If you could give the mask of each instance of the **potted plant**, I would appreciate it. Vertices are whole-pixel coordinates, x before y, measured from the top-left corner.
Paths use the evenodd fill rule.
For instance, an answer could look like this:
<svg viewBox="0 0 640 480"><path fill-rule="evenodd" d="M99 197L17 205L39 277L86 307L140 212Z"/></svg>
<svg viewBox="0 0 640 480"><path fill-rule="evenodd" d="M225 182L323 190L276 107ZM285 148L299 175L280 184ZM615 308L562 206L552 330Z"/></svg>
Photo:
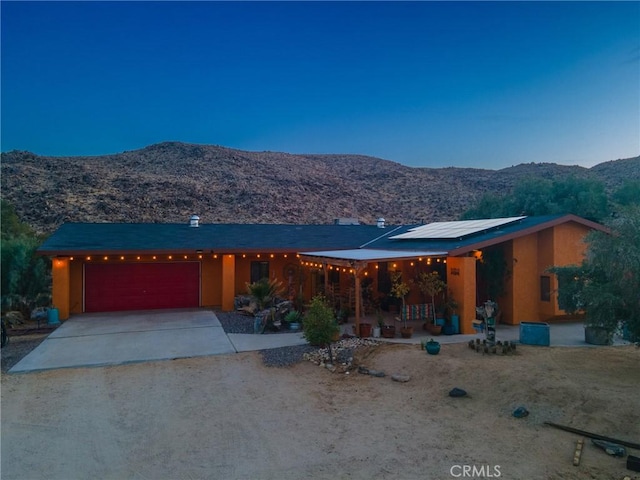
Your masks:
<svg viewBox="0 0 640 480"><path fill-rule="evenodd" d="M381 335L382 329L384 326L384 320L382 315L380 311L378 310L376 314L377 320L377 325L373 330L373 337L378 339Z"/></svg>
<svg viewBox="0 0 640 480"><path fill-rule="evenodd" d="M281 282L276 280L271 280L265 278L253 283L247 283L247 290L249 294L253 299L257 306L257 311L255 312L254 333L263 333L268 326L272 326L275 312L273 305L274 301L283 291Z"/></svg>
<svg viewBox="0 0 640 480"><path fill-rule="evenodd" d="M441 325L437 325L435 305L435 297L441 293L446 288L446 284L440 277L437 271L433 271L429 273L425 272L421 272L418 277L418 287L425 297L427 294L431 299L431 305L433 317L433 324L426 324L427 329L433 334L436 335L440 334L442 327Z"/></svg>
<svg viewBox="0 0 640 480"><path fill-rule="evenodd" d="M432 338L431 338L426 342L425 347L426 352L431 355L436 355L439 353L440 349L440 343L436 341Z"/></svg>
<svg viewBox="0 0 640 480"><path fill-rule="evenodd" d="M457 314L458 304L453 295L449 290L447 297L446 308L450 314L447 318L447 322L443 328L443 333L446 335L450 335L458 333L459 319Z"/></svg>
<svg viewBox="0 0 640 480"><path fill-rule="evenodd" d="M302 316L300 312L295 310L291 310L284 318L284 322L289 330L295 331L299 330L301 326Z"/></svg>
<svg viewBox="0 0 640 480"><path fill-rule="evenodd" d="M405 313L405 296L410 292L410 287L408 283L402 281L402 272L396 271L391 276L392 285L390 293L392 296L400 299L402 307L401 312L401 317L403 322L403 326L401 329L401 334L403 338L411 338L414 328L407 325L407 319Z"/></svg>

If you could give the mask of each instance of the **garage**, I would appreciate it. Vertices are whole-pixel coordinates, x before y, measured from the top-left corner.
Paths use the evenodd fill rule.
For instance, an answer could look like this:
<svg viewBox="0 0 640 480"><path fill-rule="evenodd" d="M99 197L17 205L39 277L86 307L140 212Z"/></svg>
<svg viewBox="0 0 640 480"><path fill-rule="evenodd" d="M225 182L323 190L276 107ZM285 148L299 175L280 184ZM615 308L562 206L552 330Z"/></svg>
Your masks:
<svg viewBox="0 0 640 480"><path fill-rule="evenodd" d="M84 265L84 312L97 312L200 307L200 262L175 262L159 263L88 263Z"/></svg>

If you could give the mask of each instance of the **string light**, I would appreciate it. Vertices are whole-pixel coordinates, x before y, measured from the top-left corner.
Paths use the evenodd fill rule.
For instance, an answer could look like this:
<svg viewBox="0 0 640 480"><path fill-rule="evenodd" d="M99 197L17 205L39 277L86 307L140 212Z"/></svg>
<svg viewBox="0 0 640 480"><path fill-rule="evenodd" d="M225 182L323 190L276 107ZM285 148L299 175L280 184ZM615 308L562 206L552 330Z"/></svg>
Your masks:
<svg viewBox="0 0 640 480"><path fill-rule="evenodd" d="M120 256L120 260L124 260L126 258L124 256Z"/></svg>
<svg viewBox="0 0 640 480"><path fill-rule="evenodd" d="M72 257L71 255L70 260L73 261L74 259L73 255Z"/></svg>
<svg viewBox="0 0 640 480"><path fill-rule="evenodd" d="M152 259L155 260L156 260L156 256L153 256Z"/></svg>
<svg viewBox="0 0 640 480"><path fill-rule="evenodd" d="M198 255L198 258L201 259L204 257L202 255Z"/></svg>
<svg viewBox="0 0 640 480"><path fill-rule="evenodd" d="M108 256L104 256L104 259L105 261L108 260Z"/></svg>
<svg viewBox="0 0 640 480"><path fill-rule="evenodd" d="M170 260L172 260L172 255L169 255L168 258Z"/></svg>

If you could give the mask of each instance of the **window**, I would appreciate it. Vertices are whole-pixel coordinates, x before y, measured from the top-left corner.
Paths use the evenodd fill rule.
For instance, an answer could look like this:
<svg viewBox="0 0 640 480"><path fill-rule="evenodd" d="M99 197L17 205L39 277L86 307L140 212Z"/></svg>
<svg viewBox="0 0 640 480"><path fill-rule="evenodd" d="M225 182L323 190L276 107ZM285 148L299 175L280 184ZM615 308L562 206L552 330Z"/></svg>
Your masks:
<svg viewBox="0 0 640 480"><path fill-rule="evenodd" d="M251 261L251 273L250 282L253 283L257 282L264 278L269 279L269 261Z"/></svg>
<svg viewBox="0 0 640 480"><path fill-rule="evenodd" d="M550 276L540 276L540 300L547 302L551 301L551 280Z"/></svg>

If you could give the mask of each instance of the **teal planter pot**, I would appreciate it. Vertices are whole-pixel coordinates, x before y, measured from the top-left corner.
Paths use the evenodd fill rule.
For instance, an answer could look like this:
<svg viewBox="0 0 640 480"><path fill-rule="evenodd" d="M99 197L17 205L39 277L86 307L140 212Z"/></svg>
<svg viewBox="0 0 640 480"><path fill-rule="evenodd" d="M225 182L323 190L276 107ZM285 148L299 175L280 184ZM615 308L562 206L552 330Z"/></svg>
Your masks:
<svg viewBox="0 0 640 480"><path fill-rule="evenodd" d="M453 332L454 334L458 334L460 333L459 322L459 317L457 314L453 314L451 317L451 324L453 327Z"/></svg>
<svg viewBox="0 0 640 480"><path fill-rule="evenodd" d="M56 308L50 308L47 313L47 323L50 325L57 325L60 323L59 318L59 310Z"/></svg>
<svg viewBox="0 0 640 480"><path fill-rule="evenodd" d="M441 346L439 342L428 342L425 344L425 348L427 352L427 354L433 355L437 355L440 351Z"/></svg>

